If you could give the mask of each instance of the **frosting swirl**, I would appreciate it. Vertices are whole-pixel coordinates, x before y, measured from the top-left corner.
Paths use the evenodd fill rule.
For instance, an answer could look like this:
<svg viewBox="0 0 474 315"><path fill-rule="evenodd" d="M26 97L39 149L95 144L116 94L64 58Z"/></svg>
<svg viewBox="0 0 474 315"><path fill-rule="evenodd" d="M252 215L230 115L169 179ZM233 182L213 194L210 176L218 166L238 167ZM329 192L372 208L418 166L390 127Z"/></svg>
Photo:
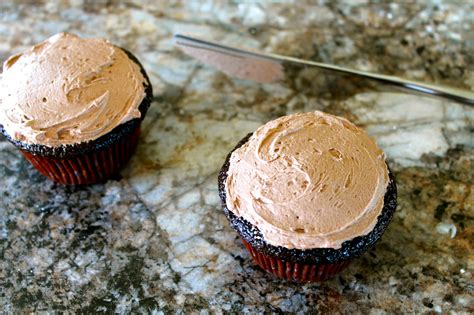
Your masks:
<svg viewBox="0 0 474 315"><path fill-rule="evenodd" d="M0 123L8 134L14 139L31 144L39 144L53 147L90 141L108 133L117 126L134 118L139 118L141 114L138 108L145 95L144 83L146 82L137 64L131 60L123 50L113 45L104 39L84 39L72 34L60 33L33 47L27 52L10 57L4 64L2 78L0 84Z"/></svg>
<svg viewBox="0 0 474 315"><path fill-rule="evenodd" d="M384 154L364 131L345 119L317 111L315 112L285 116L269 122L256 130L247 142L232 153L226 181L226 202L228 209L236 215L244 218L260 230L265 240L271 245L302 249L321 248L340 248L343 242L369 233L373 229L382 210L384 198L389 179Z"/></svg>

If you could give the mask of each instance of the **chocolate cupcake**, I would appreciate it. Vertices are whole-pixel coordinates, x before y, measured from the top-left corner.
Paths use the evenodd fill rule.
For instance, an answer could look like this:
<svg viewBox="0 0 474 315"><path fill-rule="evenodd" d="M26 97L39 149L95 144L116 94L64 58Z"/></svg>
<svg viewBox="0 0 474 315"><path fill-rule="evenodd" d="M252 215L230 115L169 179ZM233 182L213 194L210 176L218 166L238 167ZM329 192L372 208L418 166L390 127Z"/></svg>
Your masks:
<svg viewBox="0 0 474 315"><path fill-rule="evenodd" d="M59 183L81 185L104 181L117 173L129 160L137 144L141 123L151 102L152 90L148 77L138 60L129 52L114 45L103 39L84 39L71 34L60 33L33 47L27 52L10 57L4 64L0 90L0 130L42 174Z"/></svg>
<svg viewBox="0 0 474 315"><path fill-rule="evenodd" d="M397 195L395 181L386 164L384 154L364 131L345 119L320 112L312 112L285 116L269 122L241 140L227 158L219 174L218 186L224 212L233 228L237 231L255 262L263 269L281 278L302 282L327 280L346 267L350 261L372 247L382 235L391 220L396 207Z"/></svg>

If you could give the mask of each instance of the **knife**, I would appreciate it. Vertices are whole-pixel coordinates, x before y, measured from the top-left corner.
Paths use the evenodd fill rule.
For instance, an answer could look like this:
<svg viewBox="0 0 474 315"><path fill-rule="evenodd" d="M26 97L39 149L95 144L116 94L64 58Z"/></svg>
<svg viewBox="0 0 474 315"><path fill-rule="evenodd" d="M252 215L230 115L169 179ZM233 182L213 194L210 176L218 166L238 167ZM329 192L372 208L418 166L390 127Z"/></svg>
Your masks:
<svg viewBox="0 0 474 315"><path fill-rule="evenodd" d="M212 65L221 71L231 76L263 83L276 82L285 79L285 69L292 66L307 67L314 67L348 75L367 78L382 83L398 87L408 92L416 92L447 99L472 106L474 106L474 92L447 86L409 80L394 76L379 74L340 67L335 65L322 63L281 55L249 51L239 48L227 46L179 34L174 35L174 43L189 55L201 61L206 64Z"/></svg>

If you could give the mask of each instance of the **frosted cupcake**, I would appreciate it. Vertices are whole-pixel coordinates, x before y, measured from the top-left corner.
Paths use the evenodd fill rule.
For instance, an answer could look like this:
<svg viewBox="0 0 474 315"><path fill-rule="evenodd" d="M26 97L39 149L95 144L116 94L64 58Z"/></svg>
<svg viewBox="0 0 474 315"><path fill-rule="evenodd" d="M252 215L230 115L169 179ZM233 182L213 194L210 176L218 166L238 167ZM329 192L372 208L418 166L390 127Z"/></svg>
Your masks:
<svg viewBox="0 0 474 315"><path fill-rule="evenodd" d="M374 245L389 224L396 207L396 185L385 161L385 155L364 131L345 119L320 112L313 112L282 117L267 123L243 139L228 156L219 174L219 191L224 211L232 226L239 234L255 262L263 269L281 278L303 282L324 280L331 277L346 267L350 261Z"/></svg>
<svg viewBox="0 0 474 315"><path fill-rule="evenodd" d="M71 34L60 33L35 46L23 53L10 57L4 64L0 87L0 130L42 174L57 182L65 184L89 184L105 180L119 171L130 158L137 144L141 123L151 102L152 90L149 80L142 66L131 53L112 44L104 39L84 39Z"/></svg>

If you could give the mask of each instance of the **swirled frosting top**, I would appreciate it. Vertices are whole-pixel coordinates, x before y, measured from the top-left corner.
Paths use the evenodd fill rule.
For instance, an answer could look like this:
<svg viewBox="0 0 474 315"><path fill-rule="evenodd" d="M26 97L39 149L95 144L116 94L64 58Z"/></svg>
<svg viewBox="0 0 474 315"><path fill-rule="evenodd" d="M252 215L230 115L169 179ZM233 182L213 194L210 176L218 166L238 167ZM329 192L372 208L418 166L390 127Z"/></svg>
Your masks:
<svg viewBox="0 0 474 315"><path fill-rule="evenodd" d="M60 33L33 47L27 52L10 57L3 65L3 72L0 84L0 123L8 134L14 139L31 144L39 144L51 147L90 141L96 139L109 132L117 126L134 118L139 118L141 114L138 108L145 95L144 85L145 80L138 65L130 59L124 51L104 39L84 39L72 34Z"/></svg>
<svg viewBox="0 0 474 315"><path fill-rule="evenodd" d="M241 216L259 229L268 244L289 248L307 249L318 248L340 248L343 242L369 233L373 229L382 210L385 194L389 179L384 154L364 131L345 119L317 111L308 113L285 116L269 122L256 130L247 142L232 153L226 181L226 205L236 216Z"/></svg>

